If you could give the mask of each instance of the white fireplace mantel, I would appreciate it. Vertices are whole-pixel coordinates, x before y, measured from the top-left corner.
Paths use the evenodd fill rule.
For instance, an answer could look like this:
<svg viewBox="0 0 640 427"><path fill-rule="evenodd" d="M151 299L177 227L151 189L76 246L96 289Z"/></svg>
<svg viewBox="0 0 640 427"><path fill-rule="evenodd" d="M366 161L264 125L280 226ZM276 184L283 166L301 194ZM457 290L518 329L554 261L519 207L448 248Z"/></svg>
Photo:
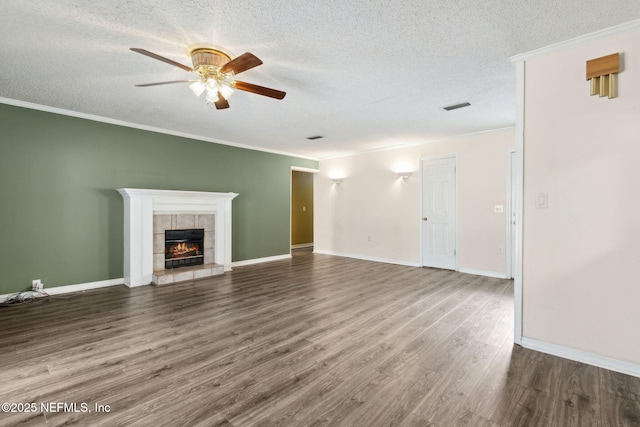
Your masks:
<svg viewBox="0 0 640 427"><path fill-rule="evenodd" d="M125 217L124 226L125 241L124 254L124 280L126 285L131 287L151 284L153 272L153 214L181 214L186 213L215 215L215 263L223 265L225 271L231 270L231 237L232 201L239 193L227 193L165 190L122 188L117 191L123 196Z"/></svg>

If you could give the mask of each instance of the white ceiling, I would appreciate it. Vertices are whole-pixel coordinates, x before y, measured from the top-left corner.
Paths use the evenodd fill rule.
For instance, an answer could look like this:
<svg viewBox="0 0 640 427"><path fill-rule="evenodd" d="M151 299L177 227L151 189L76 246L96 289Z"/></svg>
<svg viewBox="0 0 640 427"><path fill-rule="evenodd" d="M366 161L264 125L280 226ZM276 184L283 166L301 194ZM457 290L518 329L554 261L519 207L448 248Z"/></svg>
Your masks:
<svg viewBox="0 0 640 427"><path fill-rule="evenodd" d="M78 112L191 135L195 137L321 159L354 152L420 142L511 126L515 123L515 70L508 57L640 18L640 1L634 0L348 0L314 0L154 1L130 0L3 0L0 6L0 97ZM241 74L238 79L288 92L282 101L238 91L230 100L229 110L209 110L203 98L197 99L185 84L138 88L134 84L193 78L188 72L130 51L130 47L143 48L190 66L185 48L193 43L212 43L239 55L247 51L261 58L265 64ZM472 107L446 113L441 107L467 101ZM325 138L314 141L305 139L316 134Z"/></svg>

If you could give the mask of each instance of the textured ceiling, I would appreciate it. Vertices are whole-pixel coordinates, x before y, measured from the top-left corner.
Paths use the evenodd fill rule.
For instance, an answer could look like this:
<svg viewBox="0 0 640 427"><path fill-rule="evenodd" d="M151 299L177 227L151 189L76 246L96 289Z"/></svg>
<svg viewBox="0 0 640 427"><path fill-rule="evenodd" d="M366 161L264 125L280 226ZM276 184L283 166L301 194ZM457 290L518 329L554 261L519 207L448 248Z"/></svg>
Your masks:
<svg viewBox="0 0 640 427"><path fill-rule="evenodd" d="M225 143L238 144L321 159L348 153L427 141L457 135L512 126L515 122L515 71L508 57L640 18L640 0L474 0L342 0L308 1L240 0L229 1L55 0L3 0L0 6L0 97L44 105L183 133ZM221 46L236 55L249 51L263 60L263 65L243 73L239 79L288 92L282 101L242 92L232 95L230 110L209 110L203 98L197 99L185 84L138 88L134 84L193 78L193 74L130 51L129 47L143 48L190 66L185 48L193 43L209 43ZM441 107L467 101L472 107L446 113ZM316 134L325 137L311 142L305 138Z"/></svg>

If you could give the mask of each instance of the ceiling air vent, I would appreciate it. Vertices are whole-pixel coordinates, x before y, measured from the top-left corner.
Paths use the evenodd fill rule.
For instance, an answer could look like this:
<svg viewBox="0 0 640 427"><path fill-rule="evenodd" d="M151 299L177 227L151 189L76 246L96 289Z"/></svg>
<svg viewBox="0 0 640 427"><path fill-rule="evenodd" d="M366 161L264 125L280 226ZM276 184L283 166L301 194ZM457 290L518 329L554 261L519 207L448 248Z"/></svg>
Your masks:
<svg viewBox="0 0 640 427"><path fill-rule="evenodd" d="M323 138L323 136L317 135L315 136L308 137L305 139L311 140L315 140Z"/></svg>
<svg viewBox="0 0 640 427"><path fill-rule="evenodd" d="M458 104L449 106L443 108L444 110L449 111L455 110L461 108L467 107L471 105L469 102L466 102Z"/></svg>

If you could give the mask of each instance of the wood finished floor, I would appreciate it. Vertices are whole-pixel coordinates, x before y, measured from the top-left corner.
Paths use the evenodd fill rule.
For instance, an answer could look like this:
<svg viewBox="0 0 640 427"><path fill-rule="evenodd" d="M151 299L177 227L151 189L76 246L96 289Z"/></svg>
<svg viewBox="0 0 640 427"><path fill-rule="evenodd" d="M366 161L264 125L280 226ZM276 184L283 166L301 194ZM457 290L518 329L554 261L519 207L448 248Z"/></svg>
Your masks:
<svg viewBox="0 0 640 427"><path fill-rule="evenodd" d="M0 309L0 402L69 402L110 405L110 413L0 413L0 425L176 426L180 425L223 426L636 426L640 425L640 379L524 349L512 344L513 282L441 270L396 266L298 251L291 260L237 268L223 276L175 286L130 288L122 286L54 297L42 304Z"/></svg>

